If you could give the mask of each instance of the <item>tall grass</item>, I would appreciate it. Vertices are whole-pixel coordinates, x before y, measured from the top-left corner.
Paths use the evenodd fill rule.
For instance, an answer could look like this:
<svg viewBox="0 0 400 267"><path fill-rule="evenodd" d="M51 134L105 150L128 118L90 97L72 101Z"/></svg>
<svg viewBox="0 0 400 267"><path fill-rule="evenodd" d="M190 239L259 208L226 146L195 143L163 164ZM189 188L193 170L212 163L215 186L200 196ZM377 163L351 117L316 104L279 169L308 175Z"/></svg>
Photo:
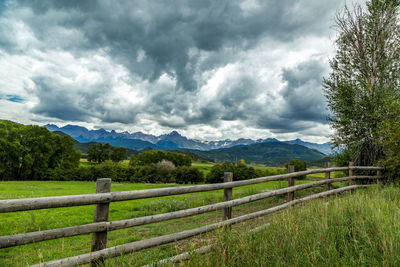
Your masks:
<svg viewBox="0 0 400 267"><path fill-rule="evenodd" d="M273 216L269 219L270 226L257 233L249 234L243 234L243 229L234 231L220 232L217 239L217 244L209 254L203 255L195 255L190 261L185 263L186 266L400 266L400 188L388 187L383 189L375 187L367 190L360 190L349 196L309 202L304 205L291 208Z"/></svg>

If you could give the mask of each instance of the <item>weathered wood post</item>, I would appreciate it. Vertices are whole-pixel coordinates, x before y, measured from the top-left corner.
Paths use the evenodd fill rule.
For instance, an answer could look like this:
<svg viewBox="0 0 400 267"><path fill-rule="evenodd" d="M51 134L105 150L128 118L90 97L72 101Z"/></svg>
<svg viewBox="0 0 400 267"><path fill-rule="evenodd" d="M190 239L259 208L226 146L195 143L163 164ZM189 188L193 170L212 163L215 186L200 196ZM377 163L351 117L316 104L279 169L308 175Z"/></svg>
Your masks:
<svg viewBox="0 0 400 267"><path fill-rule="evenodd" d="M107 231L100 232L94 232L92 235L92 239L91 250L92 252L107 248L106 247L107 239ZM95 205L93 222L97 222L108 221L109 211L109 203L105 203L101 204L97 204ZM111 188L111 178L100 178L102 179L97 179L96 184L96 193L109 193ZM102 266L104 262L104 259L99 259L101 260L92 261L90 266Z"/></svg>
<svg viewBox="0 0 400 267"><path fill-rule="evenodd" d="M354 176L354 172L353 169L350 169L354 166L354 162L349 162L349 177L350 177ZM350 180L349 181L349 185L354 185L354 180L352 179Z"/></svg>
<svg viewBox="0 0 400 267"><path fill-rule="evenodd" d="M232 207L227 207L229 208L224 208L223 213L223 220L227 220L232 218ZM228 201L232 200L232 188L228 188L224 189L224 201ZM224 182L232 182L233 180L233 173L231 172L225 172L224 175Z"/></svg>
<svg viewBox="0 0 400 267"><path fill-rule="evenodd" d="M379 176L377 177L382 176L382 171L381 170L377 170L377 174L375 175ZM381 185L382 184L381 179L377 178L379 179L376 179L376 183L379 185ZM378 164L378 167L382 167L382 165L380 164Z"/></svg>
<svg viewBox="0 0 400 267"><path fill-rule="evenodd" d="M295 179L293 178L288 178L288 187L294 186L295 184ZM288 173L292 173L295 172L295 166L293 165L288 165ZM289 192L288 195L288 201L290 201L294 200L294 192Z"/></svg>
<svg viewBox="0 0 400 267"><path fill-rule="evenodd" d="M325 184L325 191L327 191L331 190L331 184ZM328 172L325 172L325 179L329 179L331 178L330 175L330 171L326 171ZM331 167L331 163L330 162L326 162L325 164L325 168L329 168Z"/></svg>

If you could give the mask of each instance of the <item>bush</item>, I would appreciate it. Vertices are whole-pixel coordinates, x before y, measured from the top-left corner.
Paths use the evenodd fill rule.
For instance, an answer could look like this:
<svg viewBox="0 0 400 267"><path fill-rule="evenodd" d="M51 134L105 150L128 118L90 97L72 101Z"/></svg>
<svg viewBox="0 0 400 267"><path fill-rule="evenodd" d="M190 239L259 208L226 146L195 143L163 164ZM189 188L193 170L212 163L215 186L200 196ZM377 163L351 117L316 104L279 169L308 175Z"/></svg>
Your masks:
<svg viewBox="0 0 400 267"><path fill-rule="evenodd" d="M226 162L222 164L218 164L214 165L206 177L206 183L220 183L224 182L224 172L232 172L233 174L233 179L236 180L243 180L250 179L258 177L258 174L254 168L252 167L247 166L245 162L241 160L236 163L237 164Z"/></svg>
<svg viewBox="0 0 400 267"><path fill-rule="evenodd" d="M176 183L181 184L195 183L199 183L204 181L204 178L203 173L198 170L198 169L185 166L175 168L172 172L172 175L175 180Z"/></svg>

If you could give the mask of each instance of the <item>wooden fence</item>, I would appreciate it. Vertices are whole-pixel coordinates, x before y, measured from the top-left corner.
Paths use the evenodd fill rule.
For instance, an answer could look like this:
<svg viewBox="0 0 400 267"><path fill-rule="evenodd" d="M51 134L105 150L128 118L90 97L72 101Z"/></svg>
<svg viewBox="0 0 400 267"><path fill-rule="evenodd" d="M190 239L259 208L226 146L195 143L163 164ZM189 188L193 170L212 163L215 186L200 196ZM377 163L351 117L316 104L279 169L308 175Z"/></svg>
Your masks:
<svg viewBox="0 0 400 267"><path fill-rule="evenodd" d="M372 179L380 182L382 167L364 166L354 166L351 162L348 167L337 167L331 168L329 164L323 169L294 172L294 166L288 166L289 173L285 174L238 181L233 181L233 173L225 173L224 183L174 187L170 188L116 192L110 192L111 182L109 178L98 179L96 185L96 194L19 199L5 200L0 200L0 213L43 209L89 205L95 204L94 217L93 223L83 225L33 232L4 236L0 236L0 249L53 239L92 233L91 252L76 256L38 264L32 266L74 266L89 263L93 266L97 266L107 258L115 257L125 254L189 238L201 234L215 230L221 227L228 226L279 211L293 205L314 199L369 186L369 185L356 185L353 181L361 179ZM109 204L114 202L209 191L224 189L224 202L161 214L123 220L108 222ZM211 212L217 210L223 210L223 221L193 229L107 248L107 232L137 226ZM288 202L275 207L232 218L232 207L282 194L288 194ZM278 180L288 180L288 187L256 194L232 200L232 188ZM318 173L325 173L325 179L296 186L294 181L296 177ZM294 192L323 185L326 191L298 199L294 199ZM348 172L350 176L339 178L331 178L329 173L337 171ZM375 176L353 175L355 170L376 171ZM335 182L343 182L349 181L349 186L331 190L331 184Z"/></svg>

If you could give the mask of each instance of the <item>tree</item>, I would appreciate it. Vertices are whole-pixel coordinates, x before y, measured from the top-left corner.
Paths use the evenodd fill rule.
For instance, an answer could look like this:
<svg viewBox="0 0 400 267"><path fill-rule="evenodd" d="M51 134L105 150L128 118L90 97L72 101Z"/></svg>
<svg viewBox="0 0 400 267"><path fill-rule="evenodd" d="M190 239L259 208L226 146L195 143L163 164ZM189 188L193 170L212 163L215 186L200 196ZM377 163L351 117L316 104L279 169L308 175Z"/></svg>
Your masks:
<svg viewBox="0 0 400 267"><path fill-rule="evenodd" d="M333 144L342 149L347 157L358 165L370 165L384 157L384 141L386 133L381 123L386 120L386 115L399 93L400 41L398 12L399 0L371 0L366 3L366 10L360 5L355 5L352 11L346 5L344 10L336 15L336 27L339 33L336 43L337 49L336 55L330 62L331 72L328 78L324 79L325 92L332 115L328 118L335 132L332 137Z"/></svg>
<svg viewBox="0 0 400 267"><path fill-rule="evenodd" d="M110 158L113 162L119 162L127 158L126 157L127 152L126 148L122 147L114 147L112 152Z"/></svg>
<svg viewBox="0 0 400 267"><path fill-rule="evenodd" d="M307 170L307 166L306 162L294 159L291 160L291 161L285 164L286 170L290 164L294 166L294 172L303 171ZM296 179L301 180L306 178L306 176L298 176L300 177L296 177Z"/></svg>
<svg viewBox="0 0 400 267"><path fill-rule="evenodd" d="M54 154L53 157L55 158L51 161L53 162L53 167L58 167L63 169L67 169L78 168L79 166L79 162L81 157L81 153L80 152L75 150L74 147L74 143L73 139L69 136L67 135L63 135L65 136L60 136L57 141L58 141L58 148Z"/></svg>
<svg viewBox="0 0 400 267"><path fill-rule="evenodd" d="M88 149L88 155L87 157L88 161L97 163L99 164L109 159L109 149L112 147L107 143L95 143L91 145L90 145Z"/></svg>

